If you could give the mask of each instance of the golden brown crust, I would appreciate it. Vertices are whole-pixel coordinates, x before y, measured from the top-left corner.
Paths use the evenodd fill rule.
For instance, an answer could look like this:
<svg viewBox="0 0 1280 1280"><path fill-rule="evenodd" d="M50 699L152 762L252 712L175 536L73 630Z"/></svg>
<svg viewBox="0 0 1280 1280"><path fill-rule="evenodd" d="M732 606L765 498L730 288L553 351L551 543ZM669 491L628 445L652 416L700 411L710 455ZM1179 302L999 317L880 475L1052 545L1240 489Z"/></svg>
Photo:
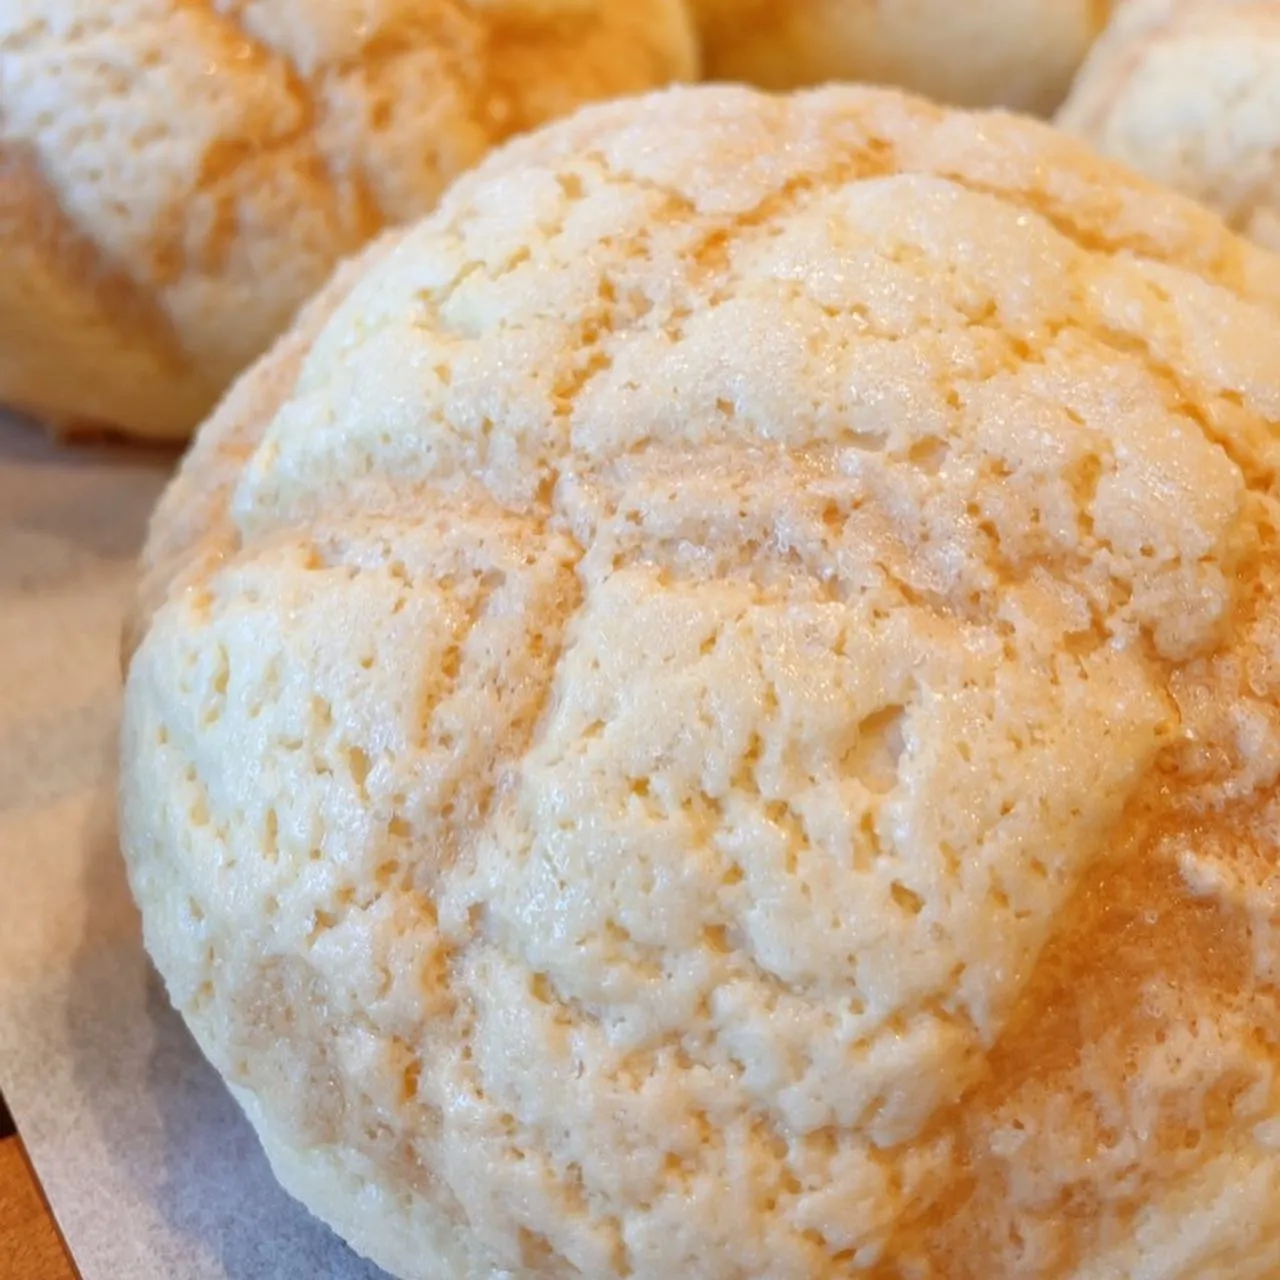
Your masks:
<svg viewBox="0 0 1280 1280"><path fill-rule="evenodd" d="M68 219L41 173L30 148L0 143L0 356L0 401L47 421L58 432L77 422L112 424L124 414L141 436L163 435L171 413L192 421L211 408L216 392L193 371L165 312ZM153 388L163 385L169 404L156 405Z"/></svg>
<svg viewBox="0 0 1280 1280"><path fill-rule="evenodd" d="M124 622L121 643L122 668L124 672L155 611L173 588L175 580L189 573L193 562L209 565L235 546L237 536L228 516L231 492L247 459L251 457L274 413L290 395L301 364L315 338L361 274L391 251L401 233L391 230L370 244L362 254L342 265L325 287L302 308L293 326L276 341L269 353L235 384L200 431L151 517L150 532L141 560L138 590Z"/></svg>
<svg viewBox="0 0 1280 1280"><path fill-rule="evenodd" d="M1267 0L1129 0L1087 60L1056 120L1059 126L1083 138L1101 152L1213 208L1237 231L1272 249L1280 248L1280 71L1280 4Z"/></svg>
<svg viewBox="0 0 1280 1280"><path fill-rule="evenodd" d="M776 91L837 80L859 80L895 85L965 107L1003 106L1047 114L1061 101L1083 56L1109 18L1112 0L989 0L971 4L942 0L721 0L691 0L702 32L709 75L719 79L744 80Z"/></svg>
<svg viewBox="0 0 1280 1280"><path fill-rule="evenodd" d="M1279 261L1230 234L1219 220L1023 118L955 113L890 92L843 87L781 99L715 87L605 105L508 145L455 186L432 217L377 248L228 399L157 518L125 702L121 835L151 952L206 1053L234 1084L283 1181L358 1246L403 1277L574 1276L926 1280L1269 1280L1280 1266L1280 893L1273 882L1280 828Z"/></svg>
<svg viewBox="0 0 1280 1280"><path fill-rule="evenodd" d="M1 402L20 405L52 422L84 417L144 436L182 439L236 373L263 350L341 260L386 225L427 211L449 180L508 134L599 96L638 90L694 74L696 56L681 0L557 0L553 3L387 0L371 6L349 0L119 1L108 8L88 0L27 0L0 10L0 144L7 158L1 178L5 237L0 249Z"/></svg>

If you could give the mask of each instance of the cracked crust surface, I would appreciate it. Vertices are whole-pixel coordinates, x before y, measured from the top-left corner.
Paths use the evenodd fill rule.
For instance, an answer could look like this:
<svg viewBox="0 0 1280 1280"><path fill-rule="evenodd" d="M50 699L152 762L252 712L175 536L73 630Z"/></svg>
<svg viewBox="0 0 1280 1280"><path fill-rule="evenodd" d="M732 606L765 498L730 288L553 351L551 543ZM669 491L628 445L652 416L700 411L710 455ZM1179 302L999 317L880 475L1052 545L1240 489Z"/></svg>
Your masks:
<svg viewBox="0 0 1280 1280"><path fill-rule="evenodd" d="M1273 250L1280 250L1280 4L1270 0L1128 0L1081 70L1056 122L1106 154L1214 209L1236 230Z"/></svg>
<svg viewBox="0 0 1280 1280"><path fill-rule="evenodd" d="M950 112L889 91L843 87L781 98L713 86L596 107L501 149L450 190L433 217L381 240L341 275L205 426L153 524L128 666L121 777L121 836L150 951L205 1052L236 1089L283 1182L362 1250L400 1277L938 1277L1269 1277L1280 1267L1276 851L1280 673L1278 520L1280 265L1212 218L1028 120Z"/></svg>
<svg viewBox="0 0 1280 1280"><path fill-rule="evenodd" d="M679 0L111 0L10 0L0 7L0 400L56 424L95 423L144 437L183 438L235 375L261 353L339 262L381 229L426 213L449 181L499 141L595 98L637 92L695 74L694 36Z"/></svg>
<svg viewBox="0 0 1280 1280"><path fill-rule="evenodd" d="M946 102L971 107L1004 106L1047 115L1060 103L1084 54L1106 22L1112 0L983 0L979 4L948 0L690 0L702 35L708 74L718 79L743 80L774 91L842 79L896 85Z"/></svg>

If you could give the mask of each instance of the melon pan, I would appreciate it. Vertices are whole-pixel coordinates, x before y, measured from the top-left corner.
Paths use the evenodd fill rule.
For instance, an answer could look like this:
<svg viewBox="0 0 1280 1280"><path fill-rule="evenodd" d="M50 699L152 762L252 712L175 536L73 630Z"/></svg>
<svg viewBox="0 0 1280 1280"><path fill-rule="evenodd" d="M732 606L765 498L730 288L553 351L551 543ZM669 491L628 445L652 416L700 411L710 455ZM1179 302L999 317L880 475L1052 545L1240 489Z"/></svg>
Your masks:
<svg viewBox="0 0 1280 1280"><path fill-rule="evenodd" d="M897 86L948 103L969 107L1006 107L1043 115L1052 112L1065 96L1077 68L1116 6L1109 0L797 0L689 0L702 37L707 74L719 79L741 79L776 91L833 81L865 81Z"/></svg>
<svg viewBox="0 0 1280 1280"><path fill-rule="evenodd" d="M231 379L264 350L339 262L383 228L427 213L449 181L504 138L593 99L648 89L696 73L696 51L683 0L111 0L8 0L0 9L0 403L27 411L58 429L105 427L143 438L182 441L211 408Z"/></svg>
<svg viewBox="0 0 1280 1280"><path fill-rule="evenodd" d="M1100 152L1173 189L1204 202L1236 230L1272 250L1280 249L1280 9L1275 0L1128 0L1101 40L1093 47L1056 119L1058 126L1082 138Z"/></svg>
<svg viewBox="0 0 1280 1280"><path fill-rule="evenodd" d="M234 1089L285 1185L391 1273L416 1280L492 1277L973 1277L1267 1278L1280 1272L1276 865L1280 760L1279 264L1210 216L1025 119L949 111L888 91L840 87L783 98L705 87L594 107L502 149L453 186L431 218L382 238L341 273L205 424L154 520L130 636L121 768L121 836L150 951L201 1047Z"/></svg>

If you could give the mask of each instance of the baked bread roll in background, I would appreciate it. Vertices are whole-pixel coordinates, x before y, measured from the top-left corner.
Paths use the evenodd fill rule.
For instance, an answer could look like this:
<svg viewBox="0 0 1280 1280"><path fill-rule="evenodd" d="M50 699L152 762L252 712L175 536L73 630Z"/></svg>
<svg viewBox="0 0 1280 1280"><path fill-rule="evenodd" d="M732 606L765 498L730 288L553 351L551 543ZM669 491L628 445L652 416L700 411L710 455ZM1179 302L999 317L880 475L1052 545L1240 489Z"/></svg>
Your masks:
<svg viewBox="0 0 1280 1280"><path fill-rule="evenodd" d="M1000 105L1048 115L1061 101L1086 50L1106 22L1111 0L841 0L691 0L702 34L707 74L712 78L741 80L777 90L836 80L860 80L900 86L950 103L973 107Z"/></svg>
<svg viewBox="0 0 1280 1280"><path fill-rule="evenodd" d="M1280 249L1280 4L1273 0L1127 0L1083 67L1057 122L1089 141L1096 149L1214 208L1236 229L1272 249Z"/></svg>
<svg viewBox="0 0 1280 1280"><path fill-rule="evenodd" d="M237 372L263 351L340 260L385 226L425 213L450 179L502 139L594 98L639 91L696 73L695 47L683 0L201 0L6 0L0 7L0 403L28 411L56 427L88 423L160 440L185 438Z"/></svg>
<svg viewBox="0 0 1280 1280"><path fill-rule="evenodd" d="M1203 211L1026 118L956 113L889 91L844 86L776 100L734 87L701 87L593 107L492 154L414 228L390 233L344 270L203 427L153 525L127 677L121 765L121 836L149 947L176 1005L247 1111L284 1185L393 1274L418 1280L894 1277L1256 1279L1280 1275L1280 902L1280 547L1280 264Z"/></svg>

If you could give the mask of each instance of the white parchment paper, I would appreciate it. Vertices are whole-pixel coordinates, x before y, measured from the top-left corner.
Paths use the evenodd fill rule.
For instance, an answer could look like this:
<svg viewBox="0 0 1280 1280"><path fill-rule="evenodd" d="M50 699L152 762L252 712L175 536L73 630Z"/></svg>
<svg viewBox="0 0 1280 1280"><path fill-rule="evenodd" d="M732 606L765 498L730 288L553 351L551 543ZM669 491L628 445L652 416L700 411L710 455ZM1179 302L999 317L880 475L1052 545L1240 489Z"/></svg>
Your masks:
<svg viewBox="0 0 1280 1280"><path fill-rule="evenodd" d="M114 739L119 703L118 632L148 514L172 460L123 450L56 449L32 427L0 416L0 1084L84 1280L374 1280L384 1274L358 1258L278 1188L247 1124L173 1012L143 952L117 849L113 799Z"/></svg>

